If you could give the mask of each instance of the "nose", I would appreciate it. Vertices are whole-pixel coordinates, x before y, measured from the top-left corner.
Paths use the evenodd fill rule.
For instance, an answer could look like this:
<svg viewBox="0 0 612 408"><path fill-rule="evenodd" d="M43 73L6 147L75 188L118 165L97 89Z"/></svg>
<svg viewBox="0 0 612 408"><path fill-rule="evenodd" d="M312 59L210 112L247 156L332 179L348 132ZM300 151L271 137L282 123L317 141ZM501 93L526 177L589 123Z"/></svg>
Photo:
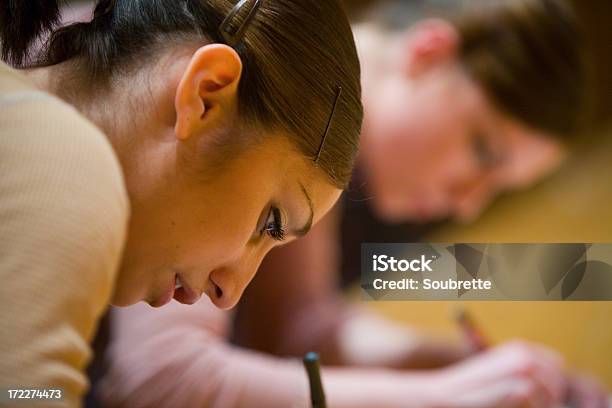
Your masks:
<svg viewBox="0 0 612 408"><path fill-rule="evenodd" d="M256 273L265 255L266 254L245 254L238 259L212 271L209 277L210 281L214 284L214 288L207 293L217 308L227 310L232 308L237 304L246 288Z"/></svg>
<svg viewBox="0 0 612 408"><path fill-rule="evenodd" d="M437 188L443 190L451 197L455 199L463 195L466 190L469 190L492 172L492 169L482 166L472 155L467 153L462 149L457 149L457 151L450 151L444 158L440 155L438 165L434 167L437 170L432 178L437 180Z"/></svg>
<svg viewBox="0 0 612 408"><path fill-rule="evenodd" d="M458 152L448 156L442 160L437 167L438 171L438 178L441 184L450 191L455 190L460 190L471 184L489 171L478 165L474 158L469 155Z"/></svg>

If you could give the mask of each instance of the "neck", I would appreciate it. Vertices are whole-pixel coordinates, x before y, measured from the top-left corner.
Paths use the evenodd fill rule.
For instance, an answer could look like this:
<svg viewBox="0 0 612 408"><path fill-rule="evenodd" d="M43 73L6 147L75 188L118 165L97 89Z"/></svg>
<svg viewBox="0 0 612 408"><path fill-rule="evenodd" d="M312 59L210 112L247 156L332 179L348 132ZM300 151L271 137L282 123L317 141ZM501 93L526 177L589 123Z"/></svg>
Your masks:
<svg viewBox="0 0 612 408"><path fill-rule="evenodd" d="M30 69L21 71L38 88L58 97L75 108L84 116L102 130L113 147L127 176L140 147L162 136L171 141L174 137L174 124L176 119L174 100L176 86L168 83L177 83L182 66L178 60L171 65L165 65L164 73L166 81L149 81L146 76L132 76L124 78L118 78L107 86L93 86L79 74L78 65L69 61L52 66ZM154 87L151 83L158 84Z"/></svg>
<svg viewBox="0 0 612 408"><path fill-rule="evenodd" d="M82 81L78 79L76 68L72 62L64 62L53 66L25 69L21 71L36 87L61 99L76 109L84 116L104 131L109 138L116 132L104 124L113 122L105 119L110 116L105 108L107 105L104 101L105 97L98 91L86 85L88 81ZM95 95L95 101L93 100L92 95Z"/></svg>
<svg viewBox="0 0 612 408"><path fill-rule="evenodd" d="M125 160L130 154L129 150L131 146L128 129L121 128L118 124L126 121L120 120L127 108L124 98L112 97L112 91L95 89L85 85L87 82L78 80L74 68L65 62L54 66L26 69L21 71L36 87L61 99L73 107L101 130L107 137L124 168ZM111 99L114 103L108 103Z"/></svg>

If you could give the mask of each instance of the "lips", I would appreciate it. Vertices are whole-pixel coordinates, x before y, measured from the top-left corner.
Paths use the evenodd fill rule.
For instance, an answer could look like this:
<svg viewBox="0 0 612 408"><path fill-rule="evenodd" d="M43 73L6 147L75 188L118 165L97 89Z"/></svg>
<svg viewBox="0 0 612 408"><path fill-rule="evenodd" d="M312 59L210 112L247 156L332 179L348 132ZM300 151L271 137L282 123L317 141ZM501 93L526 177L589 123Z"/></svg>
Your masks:
<svg viewBox="0 0 612 408"><path fill-rule="evenodd" d="M168 303L169 303L172 298L173 297L175 292L175 288L169 286L164 292L163 294L153 301L149 301L148 303L153 307L157 308L163 306Z"/></svg>
<svg viewBox="0 0 612 408"><path fill-rule="evenodd" d="M201 294L196 291L187 284L178 274L175 279L174 295L173 296L174 299L181 303L190 305L195 303L201 298Z"/></svg>
<svg viewBox="0 0 612 408"><path fill-rule="evenodd" d="M424 199L413 204L412 211L419 219L415 221L421 221L425 222L443 218L447 216L449 211L447 206L441 203L437 203L432 200L428 201Z"/></svg>

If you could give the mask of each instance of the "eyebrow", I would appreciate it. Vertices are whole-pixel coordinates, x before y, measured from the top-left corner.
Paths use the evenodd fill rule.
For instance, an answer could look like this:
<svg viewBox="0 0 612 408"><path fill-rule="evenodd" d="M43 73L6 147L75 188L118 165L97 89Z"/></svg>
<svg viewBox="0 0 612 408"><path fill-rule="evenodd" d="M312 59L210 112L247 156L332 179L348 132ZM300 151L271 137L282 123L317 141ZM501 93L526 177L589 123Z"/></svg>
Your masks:
<svg viewBox="0 0 612 408"><path fill-rule="evenodd" d="M297 237L302 237L306 235L310 230L312 226L314 215L313 203L306 189L301 182L299 183L300 187L306 198L309 207L310 213L308 220L303 227L296 230L291 233Z"/></svg>

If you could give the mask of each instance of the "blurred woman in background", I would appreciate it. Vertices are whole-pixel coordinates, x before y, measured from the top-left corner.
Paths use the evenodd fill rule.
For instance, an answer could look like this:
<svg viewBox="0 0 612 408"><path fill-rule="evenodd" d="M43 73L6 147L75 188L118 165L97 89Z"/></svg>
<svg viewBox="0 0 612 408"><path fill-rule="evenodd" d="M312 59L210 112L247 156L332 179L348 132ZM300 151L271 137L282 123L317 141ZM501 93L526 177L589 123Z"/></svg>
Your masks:
<svg viewBox="0 0 612 408"><path fill-rule="evenodd" d="M360 158L360 168L376 214L384 220L391 222L410 220L421 222L451 217L466 221L474 219L498 192L527 187L557 167L563 156L563 144L577 134L585 86L581 36L565 1L516 1L506 4L506 12L500 12L500 1L468 1L462 18L452 20L431 19L417 23L403 34L389 33L370 25L357 26L356 33L363 71L364 102L367 109Z"/></svg>
<svg viewBox="0 0 612 408"><path fill-rule="evenodd" d="M269 356L228 344L231 339L235 344L281 356L298 356L311 349L322 353L324 383L330 407L480 407L556 407L569 393L561 358L550 350L534 344L510 343L453 365L468 355L467 346L438 343L411 330L349 305L342 300L336 286L340 245L348 250L343 255L357 272L360 242L406 241L398 234L390 233L389 223L405 220L422 222L451 217L466 221L475 218L497 192L528 186L556 168L564 156L563 140L570 140L579 120L583 79L580 37L572 10L561 0L511 0L478 3L480 7L455 20L424 20L403 33L386 33L373 26L357 27L357 40L362 60L365 118L359 171L344 207L329 216L305 239L271 253L234 315L216 312L206 300L187 310L174 302L155 314L143 304L117 312L109 358L110 368L99 391L109 406L143 407L147 406L284 407L309 405L307 380L298 362ZM603 407L603 398L596 386L588 384L577 398L577 407ZM376 215L364 220L362 207L371 205ZM447 366L426 373L403 369ZM366 234L375 228L379 235L374 239ZM346 227L342 236L339 225L341 216ZM203 378L215 380L202 385Z"/></svg>

